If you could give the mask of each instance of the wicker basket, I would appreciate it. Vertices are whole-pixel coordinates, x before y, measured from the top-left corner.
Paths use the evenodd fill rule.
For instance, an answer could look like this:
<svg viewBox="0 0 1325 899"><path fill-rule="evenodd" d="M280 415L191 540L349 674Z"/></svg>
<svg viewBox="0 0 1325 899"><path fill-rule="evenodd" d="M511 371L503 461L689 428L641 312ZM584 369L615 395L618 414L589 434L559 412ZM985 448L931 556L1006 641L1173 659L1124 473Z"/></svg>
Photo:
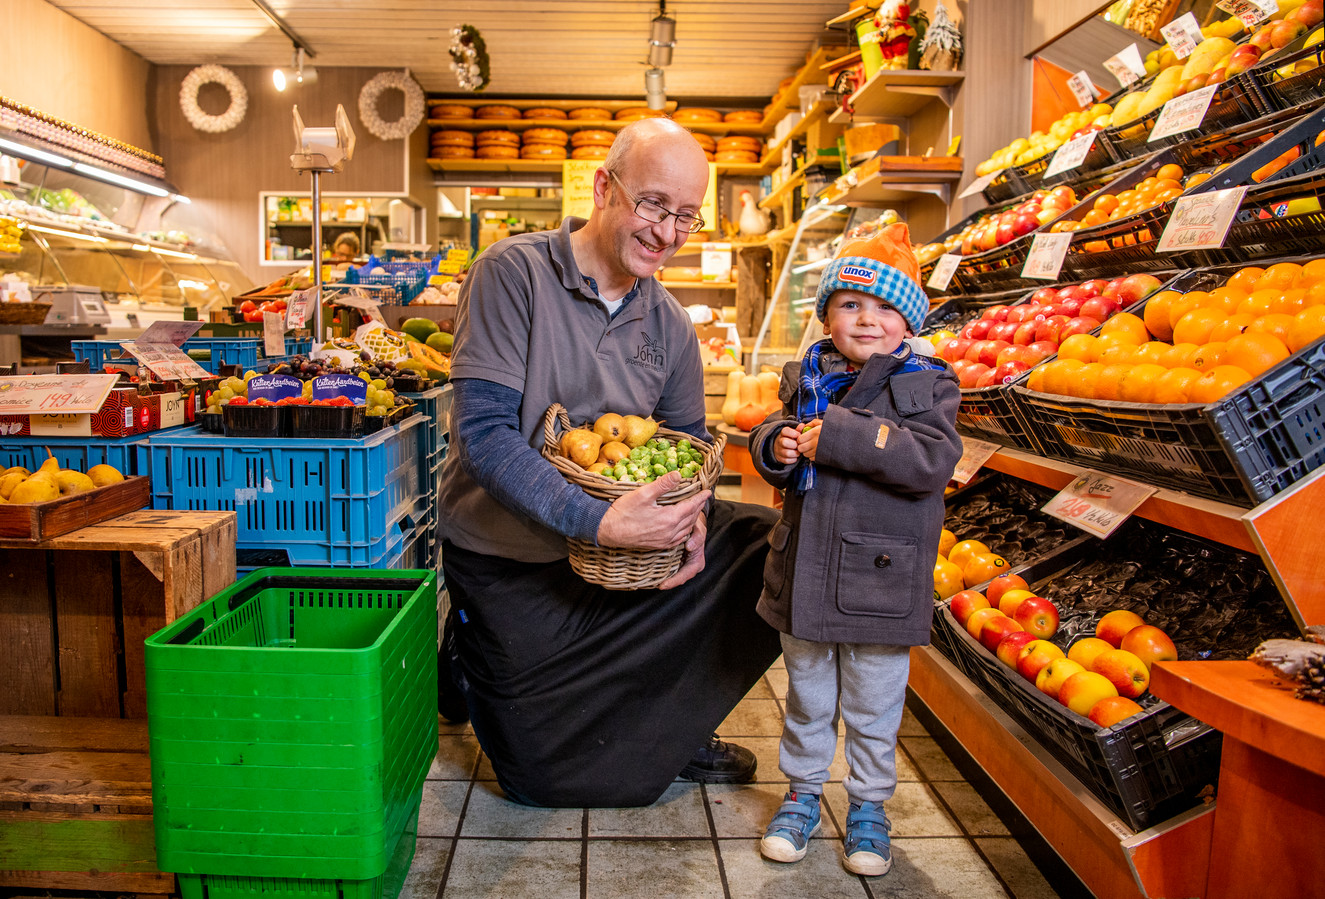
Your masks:
<svg viewBox="0 0 1325 899"><path fill-rule="evenodd" d="M52 307L52 303L38 302L2 302L0 306L0 325L36 325L44 323L47 315Z"/></svg>
<svg viewBox="0 0 1325 899"><path fill-rule="evenodd" d="M677 571L683 563L683 546L660 550L652 550L606 547L568 538L569 558L573 570L587 582L618 590L644 589L657 586ZM572 428L566 408L554 402L545 413L543 455L570 482L594 497L611 501L636 489L638 484L617 482L590 472L560 454L558 429L564 431ZM664 438L673 444L687 438L705 459L697 475L660 496L657 501L661 505L674 504L713 487L722 471L722 454L726 441L724 434L711 443L699 440L689 434L660 427L654 436Z"/></svg>

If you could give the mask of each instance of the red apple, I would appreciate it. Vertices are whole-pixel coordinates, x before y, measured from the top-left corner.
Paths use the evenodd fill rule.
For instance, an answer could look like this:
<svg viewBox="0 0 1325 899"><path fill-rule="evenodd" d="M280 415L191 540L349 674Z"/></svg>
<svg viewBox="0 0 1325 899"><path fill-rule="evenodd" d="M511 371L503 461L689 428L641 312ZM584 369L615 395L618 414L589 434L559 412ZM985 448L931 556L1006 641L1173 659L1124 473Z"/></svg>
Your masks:
<svg viewBox="0 0 1325 899"><path fill-rule="evenodd" d="M1020 624L1002 614L996 617L990 617L982 627L979 638L980 642L991 652L996 652L999 645L1004 637L1014 632L1023 630Z"/></svg>
<svg viewBox="0 0 1325 899"><path fill-rule="evenodd" d="M1021 323L1027 319L1030 308L1028 303L1008 308L1006 321L1010 322Z"/></svg>
<svg viewBox="0 0 1325 899"><path fill-rule="evenodd" d="M1156 661L1172 661L1177 659L1177 652L1173 641L1160 629L1151 625L1140 625L1130 630L1121 640L1120 648L1136 655L1150 670Z"/></svg>
<svg viewBox="0 0 1325 899"><path fill-rule="evenodd" d="M953 595L949 601L949 611L964 628L972 613L981 608L991 608L990 604L984 595L974 590L963 590Z"/></svg>
<svg viewBox="0 0 1325 899"><path fill-rule="evenodd" d="M1077 714L1085 717L1089 715L1090 711L1099 701L1118 695L1116 688L1105 676L1095 672L1082 671L1068 677L1061 686L1057 697L1061 703Z"/></svg>
<svg viewBox="0 0 1325 899"><path fill-rule="evenodd" d="M1034 636L1022 630L1016 630L1006 635L995 650L995 654L1002 663L1015 670L1017 665L1017 657L1021 650L1026 644L1035 640Z"/></svg>
<svg viewBox="0 0 1325 899"><path fill-rule="evenodd" d="M1128 610L1115 610L1107 613L1097 622L1095 635L1104 640L1114 647L1119 647L1123 638L1132 628L1140 626L1145 623L1137 614Z"/></svg>
<svg viewBox="0 0 1325 899"><path fill-rule="evenodd" d="M1041 639L1050 639L1057 630L1059 622L1059 613L1057 608L1050 600L1037 596L1033 596L1022 601L1017 607L1014 619L1023 629Z"/></svg>
<svg viewBox="0 0 1325 899"><path fill-rule="evenodd" d="M1056 302L1060 303L1072 299L1083 300L1088 299L1090 295L1084 291L1080 285L1069 285L1059 289Z"/></svg>
<svg viewBox="0 0 1325 899"><path fill-rule="evenodd" d="M950 364L954 372L959 377L959 383L963 373L969 366L976 363L972 363L968 360L962 359L951 360Z"/></svg>
<svg viewBox="0 0 1325 899"><path fill-rule="evenodd" d="M991 605L998 605L1000 600L1004 593L1012 589L1027 590L1029 585L1019 574L1008 573L992 579L986 589L986 598Z"/></svg>
<svg viewBox="0 0 1325 899"><path fill-rule="evenodd" d="M1009 243L1017 237L1011 222L1007 222L998 225L996 233L996 245L1001 246Z"/></svg>
<svg viewBox="0 0 1325 899"><path fill-rule="evenodd" d="M1021 323L1005 321L996 322L990 330L988 335L991 340L997 340L1011 343Z"/></svg>
<svg viewBox="0 0 1325 899"><path fill-rule="evenodd" d="M1117 690L1118 694L1125 697L1135 699L1146 691L1149 681L1149 673L1144 663L1134 654L1121 649L1112 649L1101 653L1095 660L1093 670L1107 678Z"/></svg>
<svg viewBox="0 0 1325 899"><path fill-rule="evenodd" d="M1101 322L1106 321L1117 309L1115 303L1107 298L1101 296L1087 299L1081 306L1079 313L1081 317L1093 318Z"/></svg>
<svg viewBox="0 0 1325 899"><path fill-rule="evenodd" d="M1074 641L1068 649L1068 657L1081 664L1088 670L1093 670L1095 659L1103 652L1114 648L1104 640L1094 637L1084 637Z"/></svg>
<svg viewBox="0 0 1325 899"><path fill-rule="evenodd" d="M1010 342L999 340L992 339L982 342L977 360L983 364L993 367L997 365L997 357L999 352L1006 347L1011 345Z"/></svg>
<svg viewBox="0 0 1325 899"><path fill-rule="evenodd" d="M1001 383L996 380L995 368L990 368L980 375L974 386L977 388L985 388L995 386Z"/></svg>
<svg viewBox="0 0 1325 899"><path fill-rule="evenodd" d="M973 612L968 619L965 626L968 633L975 639L979 640L979 635L987 621L993 617L1006 617L996 609L989 607L988 608L978 609Z"/></svg>
<svg viewBox="0 0 1325 899"><path fill-rule="evenodd" d="M1060 292L1056 289L1051 287L1045 287L1037 290L1031 295L1030 302L1041 304L1051 304L1060 300L1061 298Z"/></svg>
<svg viewBox="0 0 1325 899"><path fill-rule="evenodd" d="M1066 316L1053 315L1039 322L1035 333L1036 341L1049 341L1060 342L1060 332L1069 320Z"/></svg>
<svg viewBox="0 0 1325 899"><path fill-rule="evenodd" d="M996 322L1002 322L1007 320L1009 311L1012 307L1005 304L996 304L985 309L980 316L981 318Z"/></svg>
<svg viewBox="0 0 1325 899"><path fill-rule="evenodd" d="M1041 692L1056 700L1061 689L1066 680L1074 674L1085 671L1079 664L1064 657L1051 660L1037 675L1035 685Z"/></svg>
<svg viewBox="0 0 1325 899"><path fill-rule="evenodd" d="M1034 341L1026 347L1038 357L1035 361L1045 358L1057 352L1058 344L1052 341Z"/></svg>
<svg viewBox="0 0 1325 899"><path fill-rule="evenodd" d="M1112 726L1143 711L1142 707L1133 700L1125 697L1115 696L1102 699L1091 708L1088 716L1093 723L1102 728Z"/></svg>
<svg viewBox="0 0 1325 899"><path fill-rule="evenodd" d="M1051 189L1047 199L1056 200L1065 204L1065 209L1076 204L1076 197L1072 188L1064 185Z"/></svg>
<svg viewBox="0 0 1325 899"><path fill-rule="evenodd" d="M1031 367L1027 362L1014 360L1004 362L996 366L992 372L992 384L1008 384Z"/></svg>
<svg viewBox="0 0 1325 899"><path fill-rule="evenodd" d="M1036 595L1028 589L1014 588L1006 591L999 598L998 607L1002 612L1015 620L1016 609L1026 600Z"/></svg>
<svg viewBox="0 0 1325 899"><path fill-rule="evenodd" d="M1017 328L1012 337L1012 342L1018 345L1027 346L1036 341L1036 330L1039 323L1034 320L1017 322Z"/></svg>
<svg viewBox="0 0 1325 899"><path fill-rule="evenodd" d="M1068 337L1078 333L1089 333L1100 327L1101 322L1094 318L1086 316L1077 316L1068 320L1059 332L1058 339L1060 343Z"/></svg>
<svg viewBox="0 0 1325 899"><path fill-rule="evenodd" d="M1284 20L1299 21L1309 29L1325 21L1325 6L1309 2L1288 13Z"/></svg>
<svg viewBox="0 0 1325 899"><path fill-rule="evenodd" d="M1283 48L1308 30L1306 25L1299 21L1286 19L1274 26L1271 36L1271 45L1277 49Z"/></svg>
<svg viewBox="0 0 1325 899"><path fill-rule="evenodd" d="M1072 317L1080 314L1081 305L1086 299L1076 296L1071 296L1061 300L1055 307L1056 313L1061 310L1061 313Z"/></svg>
<svg viewBox="0 0 1325 899"><path fill-rule="evenodd" d="M1260 51L1261 55L1265 55L1267 51L1275 49L1272 40L1272 36L1274 25L1271 24L1260 28L1252 35L1247 44L1255 47Z"/></svg>
<svg viewBox="0 0 1325 899"><path fill-rule="evenodd" d="M960 333L960 336L975 340L982 340L987 338L990 330L996 322L988 319L979 319L967 325Z"/></svg>
<svg viewBox="0 0 1325 899"><path fill-rule="evenodd" d="M1083 291L1086 291L1088 296L1092 296L1101 295L1110 282L1104 279L1092 279L1082 283L1080 286Z"/></svg>
<svg viewBox="0 0 1325 899"><path fill-rule="evenodd" d="M1118 286L1117 299L1121 307L1125 308L1142 299L1159 289L1162 283L1159 279L1152 275L1143 273L1129 276Z"/></svg>
<svg viewBox="0 0 1325 899"><path fill-rule="evenodd" d="M948 346L948 354L944 358L951 362L964 358L970 346L974 342L969 338L963 337L959 337L952 340Z"/></svg>
<svg viewBox="0 0 1325 899"><path fill-rule="evenodd" d="M1036 639L1023 646L1017 657L1017 669L1021 676L1034 683L1041 670L1053 660L1059 658L1065 658L1063 651L1056 645L1046 640Z"/></svg>
<svg viewBox="0 0 1325 899"><path fill-rule="evenodd" d="M1040 225L1035 213L1021 213L1016 218L1012 225L1015 235L1021 236L1029 233L1037 229Z"/></svg>
<svg viewBox="0 0 1325 899"><path fill-rule="evenodd" d="M987 372L991 371L990 367L981 363L975 362L971 362L965 370L959 374L959 386L963 388L975 388L980 378Z"/></svg>

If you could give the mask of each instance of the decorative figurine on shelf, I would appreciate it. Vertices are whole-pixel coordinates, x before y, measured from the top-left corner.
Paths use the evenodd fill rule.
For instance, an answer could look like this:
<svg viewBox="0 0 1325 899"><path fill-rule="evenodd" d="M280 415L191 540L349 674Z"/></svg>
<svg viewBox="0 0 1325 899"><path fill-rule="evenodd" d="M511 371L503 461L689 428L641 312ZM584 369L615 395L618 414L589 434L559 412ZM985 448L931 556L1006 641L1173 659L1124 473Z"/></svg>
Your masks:
<svg viewBox="0 0 1325 899"><path fill-rule="evenodd" d="M960 69L963 55L962 39L958 28L951 18L943 0L938 0L933 18L920 45L921 54L919 64L919 68L936 71L950 71Z"/></svg>
<svg viewBox="0 0 1325 899"><path fill-rule="evenodd" d="M929 16L925 10L916 7L909 17L907 22L916 31L915 36L910 43L907 58L907 69L916 70L920 68L919 64L921 49L929 24Z"/></svg>
<svg viewBox="0 0 1325 899"><path fill-rule="evenodd" d="M744 236L758 236L768 232L770 225L767 215L758 209L752 196L749 191L741 191L740 198L742 209L738 221L739 235Z"/></svg>
<svg viewBox="0 0 1325 899"><path fill-rule="evenodd" d="M854 115L854 109L850 101L851 95L866 81L863 64L858 64L840 69L833 77L832 86L833 90L839 97L842 110L848 115Z"/></svg>
<svg viewBox="0 0 1325 899"><path fill-rule="evenodd" d="M875 23L880 32L879 45L883 58L882 69L901 70L907 67L911 42L916 36L916 30L910 23L911 10L909 5L901 0L885 0L876 14Z"/></svg>

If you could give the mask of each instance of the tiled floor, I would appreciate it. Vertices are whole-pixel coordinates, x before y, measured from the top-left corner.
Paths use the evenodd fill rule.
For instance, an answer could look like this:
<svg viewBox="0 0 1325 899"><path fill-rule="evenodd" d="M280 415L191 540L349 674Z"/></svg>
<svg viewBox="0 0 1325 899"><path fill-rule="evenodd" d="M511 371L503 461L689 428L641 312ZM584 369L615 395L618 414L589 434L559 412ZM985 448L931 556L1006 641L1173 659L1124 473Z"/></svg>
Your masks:
<svg viewBox="0 0 1325 899"><path fill-rule="evenodd" d="M748 897L863 897L931 897L1049 899L1057 896L1014 838L909 711L903 721L898 758L899 788L886 807L893 826L894 866L888 875L870 879L851 874L842 867L840 838L847 800L840 780L846 771L840 745L827 790L825 826L802 862L789 866L762 860L757 841L786 789L776 762L787 676L779 660L719 729L722 736L747 746L759 756L758 782L738 787L677 783L653 806L640 809L533 810L505 800L469 726L440 725L440 749L424 787L415 860L401 895L405 899L492 897L523 899L666 897L741 899Z"/></svg>

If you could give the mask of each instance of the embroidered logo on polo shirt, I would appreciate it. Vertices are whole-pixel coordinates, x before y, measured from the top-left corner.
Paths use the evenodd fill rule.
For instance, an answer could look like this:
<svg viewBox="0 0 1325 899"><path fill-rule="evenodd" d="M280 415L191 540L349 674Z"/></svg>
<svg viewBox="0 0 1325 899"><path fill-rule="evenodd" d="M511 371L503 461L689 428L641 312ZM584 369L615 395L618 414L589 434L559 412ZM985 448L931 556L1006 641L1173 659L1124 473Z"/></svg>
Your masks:
<svg viewBox="0 0 1325 899"><path fill-rule="evenodd" d="M857 266L847 265L841 268L838 276L841 281L868 286L875 284L878 276L877 272L867 268Z"/></svg>
<svg viewBox="0 0 1325 899"><path fill-rule="evenodd" d="M644 342L639 345L635 356L626 360L629 364L645 366L662 370L665 366L665 350L662 344L644 332L640 332Z"/></svg>

